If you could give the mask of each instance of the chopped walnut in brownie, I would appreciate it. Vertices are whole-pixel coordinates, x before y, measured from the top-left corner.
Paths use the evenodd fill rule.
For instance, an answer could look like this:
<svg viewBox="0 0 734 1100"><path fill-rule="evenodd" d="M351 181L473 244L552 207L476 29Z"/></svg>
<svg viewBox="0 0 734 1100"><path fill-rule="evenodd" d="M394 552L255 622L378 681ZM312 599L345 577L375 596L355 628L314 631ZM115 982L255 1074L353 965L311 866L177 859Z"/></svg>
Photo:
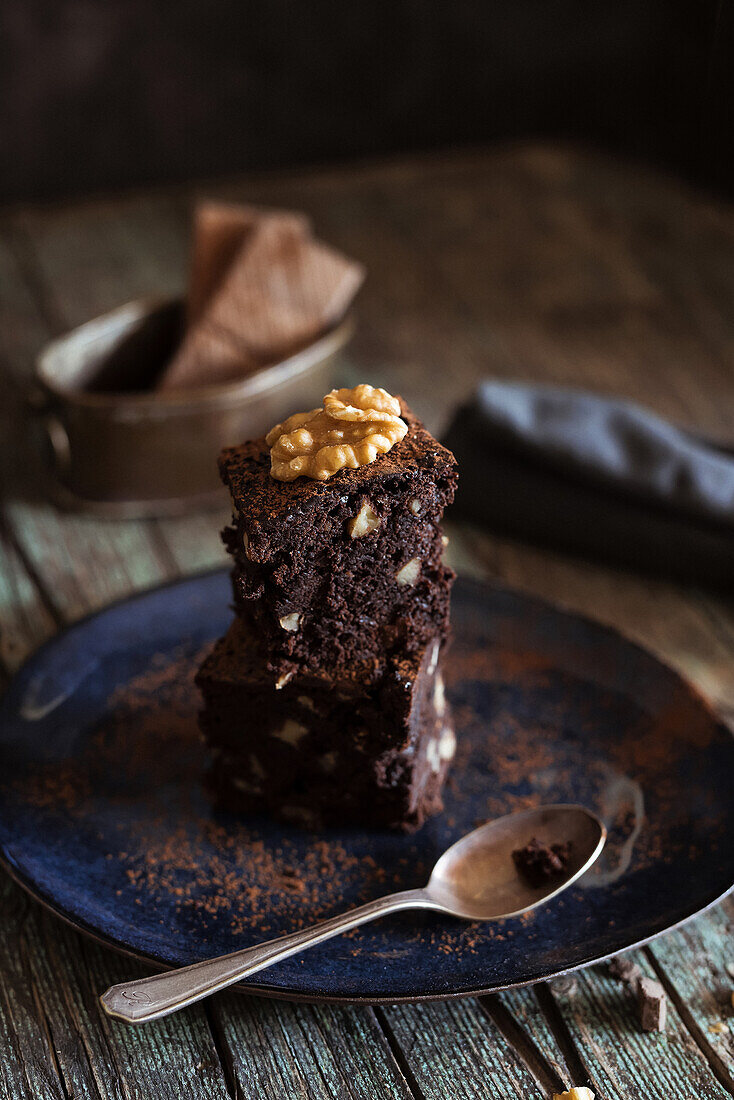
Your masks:
<svg viewBox="0 0 734 1100"><path fill-rule="evenodd" d="M563 875L567 867L571 854L572 846L571 842L557 843L546 846L534 836L524 847L513 851L512 856L517 869L532 886L539 887Z"/></svg>

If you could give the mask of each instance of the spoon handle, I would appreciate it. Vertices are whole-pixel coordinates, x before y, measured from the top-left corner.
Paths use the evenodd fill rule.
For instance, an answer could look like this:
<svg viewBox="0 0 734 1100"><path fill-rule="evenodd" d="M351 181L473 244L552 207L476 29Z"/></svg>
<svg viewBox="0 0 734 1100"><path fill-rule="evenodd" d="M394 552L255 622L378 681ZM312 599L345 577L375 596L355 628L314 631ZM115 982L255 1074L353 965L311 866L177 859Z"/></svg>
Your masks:
<svg viewBox="0 0 734 1100"><path fill-rule="evenodd" d="M371 901L344 914L325 920L310 927L246 949L138 980L111 986L100 998L103 1008L109 1016L131 1023L142 1023L166 1016L296 953L358 926L395 911L412 908L437 908L423 888L396 893Z"/></svg>

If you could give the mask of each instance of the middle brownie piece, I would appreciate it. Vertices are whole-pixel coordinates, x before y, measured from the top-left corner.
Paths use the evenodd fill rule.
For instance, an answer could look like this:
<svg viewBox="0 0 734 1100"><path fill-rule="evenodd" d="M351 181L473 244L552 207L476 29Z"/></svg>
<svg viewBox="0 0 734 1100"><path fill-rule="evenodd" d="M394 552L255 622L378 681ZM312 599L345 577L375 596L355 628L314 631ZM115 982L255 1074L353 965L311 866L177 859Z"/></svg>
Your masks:
<svg viewBox="0 0 734 1100"><path fill-rule="evenodd" d="M217 643L196 677L205 702L199 722L213 761L208 780L221 806L252 813L262 813L311 827L349 823L368 827L412 830L441 808L440 789L456 745L444 693L440 667L441 645L437 638L413 653L387 662L377 674L372 668L303 672L278 689L263 672L262 657L255 640L241 621L235 620L227 635Z"/></svg>

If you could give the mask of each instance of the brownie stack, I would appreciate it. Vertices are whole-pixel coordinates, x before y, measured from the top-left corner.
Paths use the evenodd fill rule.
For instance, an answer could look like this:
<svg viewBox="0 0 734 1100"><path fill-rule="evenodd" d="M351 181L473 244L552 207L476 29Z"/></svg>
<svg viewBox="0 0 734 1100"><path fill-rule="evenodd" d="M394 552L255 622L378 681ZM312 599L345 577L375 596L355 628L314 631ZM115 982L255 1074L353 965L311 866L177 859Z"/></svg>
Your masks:
<svg viewBox="0 0 734 1100"><path fill-rule="evenodd" d="M322 482L301 476L287 483L272 478L268 444L262 438L222 452L219 471L232 496L235 517L222 536L233 559L234 623L202 666L197 679L205 703L199 721L212 756L211 784L221 804L250 813L263 813L311 828L345 824L413 830L441 807L440 790L456 746L444 696L439 662L449 629L449 597L454 575L442 562L445 541L439 521L453 497L457 479L456 461L400 401L400 415L409 428L403 438L369 464L340 471Z"/></svg>

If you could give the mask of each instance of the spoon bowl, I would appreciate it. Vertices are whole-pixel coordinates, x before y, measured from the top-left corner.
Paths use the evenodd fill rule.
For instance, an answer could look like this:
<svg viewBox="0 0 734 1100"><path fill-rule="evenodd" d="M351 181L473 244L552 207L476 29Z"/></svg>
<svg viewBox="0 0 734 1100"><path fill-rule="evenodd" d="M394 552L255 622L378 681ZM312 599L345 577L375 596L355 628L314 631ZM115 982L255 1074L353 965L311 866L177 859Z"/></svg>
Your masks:
<svg viewBox="0 0 734 1100"><path fill-rule="evenodd" d="M590 810L577 805L552 805L518 812L486 823L460 839L445 851L434 866L426 891L439 910L464 919L487 920L516 916L546 902L577 880L598 857L606 840L606 828ZM534 836L540 838L544 844L570 843L570 859L562 874L541 886L533 886L518 873L512 857L513 851L526 845Z"/></svg>
<svg viewBox="0 0 734 1100"><path fill-rule="evenodd" d="M113 986L102 995L101 1002L106 1014L129 1023L141 1023L170 1014L313 945L386 914L413 908L427 909L463 919L484 920L515 916L551 899L579 878L601 853L607 833L601 821L585 807L563 804L522 811L485 824L457 841L436 862L427 887L403 891L367 902L353 910L275 940L165 973ZM524 881L515 866L512 853L536 837L546 845L570 842L570 861L559 875L537 888Z"/></svg>

